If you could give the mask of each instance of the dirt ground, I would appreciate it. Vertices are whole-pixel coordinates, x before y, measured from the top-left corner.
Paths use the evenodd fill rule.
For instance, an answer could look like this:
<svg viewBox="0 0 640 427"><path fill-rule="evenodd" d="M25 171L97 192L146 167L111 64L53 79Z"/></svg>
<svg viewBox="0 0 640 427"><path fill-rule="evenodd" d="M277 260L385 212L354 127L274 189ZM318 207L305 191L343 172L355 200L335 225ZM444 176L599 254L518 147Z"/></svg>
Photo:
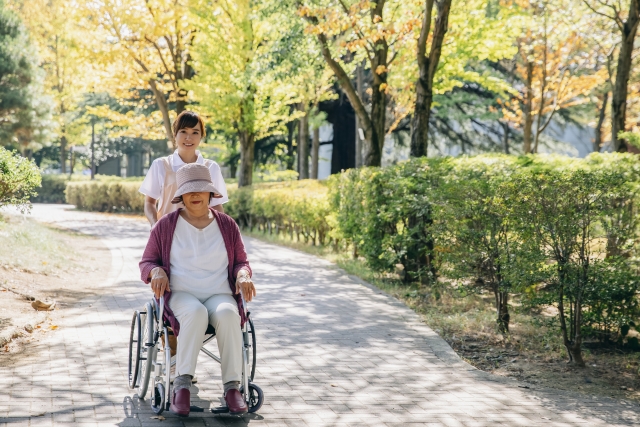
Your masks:
<svg viewBox="0 0 640 427"><path fill-rule="evenodd" d="M3 345L0 349L0 365L8 366L29 348L29 344L42 339L48 334L55 333L58 323L66 314L69 308L81 300L90 296L96 295L97 278L106 277L111 269L111 258L110 251L99 239L65 230L51 227L17 216L4 215L0 224L0 236L4 237L5 245L0 251L0 341ZM32 300L38 300L47 304L56 301L52 311L37 311L32 306Z"/></svg>
<svg viewBox="0 0 640 427"><path fill-rule="evenodd" d="M471 336L464 336L458 339L447 339L454 350L469 363L477 368L497 375L515 378L523 382L523 388L539 386L549 387L562 390L569 390L588 395L603 395L615 398L640 401L640 378L639 353L625 352L618 348L585 349L586 368L579 368L567 363L567 359L534 351L519 351L517 343L496 342Z"/></svg>

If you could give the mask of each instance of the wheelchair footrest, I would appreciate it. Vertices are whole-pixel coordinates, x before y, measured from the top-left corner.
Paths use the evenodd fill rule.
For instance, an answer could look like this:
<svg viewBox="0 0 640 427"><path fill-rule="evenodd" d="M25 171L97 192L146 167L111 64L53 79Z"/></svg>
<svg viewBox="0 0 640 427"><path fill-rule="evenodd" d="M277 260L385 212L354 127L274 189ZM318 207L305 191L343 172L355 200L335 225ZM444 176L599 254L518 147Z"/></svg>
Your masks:
<svg viewBox="0 0 640 427"><path fill-rule="evenodd" d="M197 406L191 405L190 408L190 412L204 412L205 410L204 408Z"/></svg>
<svg viewBox="0 0 640 427"><path fill-rule="evenodd" d="M210 409L212 413L217 414L229 413L229 408L226 406L221 406L213 408Z"/></svg>

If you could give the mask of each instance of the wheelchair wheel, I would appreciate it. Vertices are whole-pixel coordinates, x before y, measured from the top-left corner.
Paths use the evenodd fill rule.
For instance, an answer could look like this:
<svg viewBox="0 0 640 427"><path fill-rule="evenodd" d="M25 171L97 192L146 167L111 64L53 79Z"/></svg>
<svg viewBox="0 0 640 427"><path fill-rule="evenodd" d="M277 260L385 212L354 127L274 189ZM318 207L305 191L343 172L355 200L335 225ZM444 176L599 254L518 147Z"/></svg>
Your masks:
<svg viewBox="0 0 640 427"><path fill-rule="evenodd" d="M130 389L134 389L137 385L140 365L140 353L142 341L141 338L141 323L140 312L136 311L133 316L132 320L130 336L129 349L128 371L129 387Z"/></svg>
<svg viewBox="0 0 640 427"><path fill-rule="evenodd" d="M249 389L247 407L248 405L248 413L254 413L258 411L261 407L264 401L264 396L263 392L260 387L252 383L249 383ZM241 387L240 392L243 393L243 387Z"/></svg>
<svg viewBox="0 0 640 427"><path fill-rule="evenodd" d="M256 340L256 336L254 326L251 318L249 316L248 321L248 332L250 336L252 346L252 350L249 355L250 359L251 370L250 375L249 382L252 382L254 380L256 365L256 358L257 353Z"/></svg>
<svg viewBox="0 0 640 427"><path fill-rule="evenodd" d="M165 407L165 398L166 394L164 385L159 382L155 384L152 396L151 397L151 408L154 413L158 415L164 411Z"/></svg>
<svg viewBox="0 0 640 427"><path fill-rule="evenodd" d="M140 359L137 390L139 399L144 399L148 389L150 375L154 368L153 364L155 360L156 349L154 345L154 318L151 304L147 303L145 307L145 312L140 313L141 315L141 324L142 328L140 352Z"/></svg>

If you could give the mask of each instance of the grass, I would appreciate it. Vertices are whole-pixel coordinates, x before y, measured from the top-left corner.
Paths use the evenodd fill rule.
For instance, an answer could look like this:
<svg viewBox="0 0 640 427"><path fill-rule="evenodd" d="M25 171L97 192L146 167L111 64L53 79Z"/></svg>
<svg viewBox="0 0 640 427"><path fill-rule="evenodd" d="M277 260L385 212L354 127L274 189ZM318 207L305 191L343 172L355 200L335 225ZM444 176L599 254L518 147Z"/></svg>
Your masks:
<svg viewBox="0 0 640 427"><path fill-rule="evenodd" d="M9 269L16 269L39 274L54 274L60 270L75 266L78 256L67 240L74 237L74 233L51 228L21 216L13 215L0 216L0 239L3 243L0 247L0 266Z"/></svg>

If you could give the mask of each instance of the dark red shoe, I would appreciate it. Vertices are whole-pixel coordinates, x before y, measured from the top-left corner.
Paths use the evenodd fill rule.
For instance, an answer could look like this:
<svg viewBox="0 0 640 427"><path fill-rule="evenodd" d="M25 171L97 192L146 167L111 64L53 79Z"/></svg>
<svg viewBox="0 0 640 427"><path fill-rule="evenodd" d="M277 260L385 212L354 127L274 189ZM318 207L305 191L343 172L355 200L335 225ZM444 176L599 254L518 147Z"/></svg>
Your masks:
<svg viewBox="0 0 640 427"><path fill-rule="evenodd" d="M239 390L231 389L226 392L225 399L228 408L231 415L239 415L244 414L248 412L247 406L242 397L242 395Z"/></svg>
<svg viewBox="0 0 640 427"><path fill-rule="evenodd" d="M182 388L175 392L174 391L173 397L170 404L170 412L178 416L183 417L188 417L190 412L190 390L187 388Z"/></svg>

